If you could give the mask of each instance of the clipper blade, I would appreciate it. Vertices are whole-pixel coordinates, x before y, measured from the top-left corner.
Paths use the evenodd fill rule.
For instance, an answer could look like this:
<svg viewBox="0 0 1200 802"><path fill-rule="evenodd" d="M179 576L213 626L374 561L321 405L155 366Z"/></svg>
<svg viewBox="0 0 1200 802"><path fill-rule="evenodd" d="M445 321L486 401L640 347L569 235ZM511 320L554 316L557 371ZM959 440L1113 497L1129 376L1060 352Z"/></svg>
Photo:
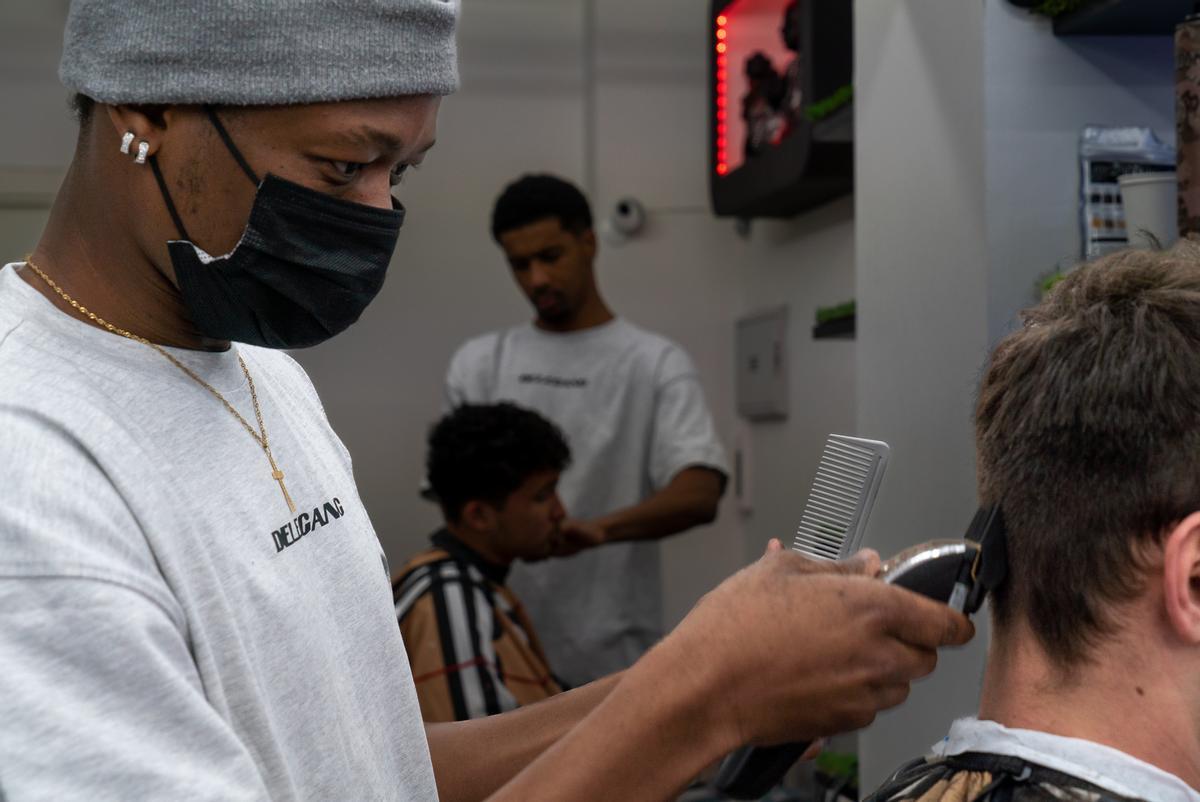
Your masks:
<svg viewBox="0 0 1200 802"><path fill-rule="evenodd" d="M794 550L816 559L836 560L844 558L855 552L860 546L888 459L889 447L885 442L832 434L827 440L793 544Z"/></svg>

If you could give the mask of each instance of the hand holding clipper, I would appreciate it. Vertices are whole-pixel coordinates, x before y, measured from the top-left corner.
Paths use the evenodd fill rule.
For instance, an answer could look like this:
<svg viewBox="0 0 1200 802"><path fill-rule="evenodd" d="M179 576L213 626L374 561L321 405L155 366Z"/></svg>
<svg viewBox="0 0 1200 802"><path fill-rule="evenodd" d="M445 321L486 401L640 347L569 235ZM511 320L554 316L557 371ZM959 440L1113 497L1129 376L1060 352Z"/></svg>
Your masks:
<svg viewBox="0 0 1200 802"><path fill-rule="evenodd" d="M816 559L840 559L858 551L890 451L885 443L836 435L829 436L800 525L793 549ZM885 582L912 590L969 615L979 609L988 591L995 587L1006 573L1003 522L998 506L978 510L963 540L930 541L908 549L884 563L878 576ZM766 747L745 746L725 759L714 782L716 788L735 799L757 799L769 791L810 746L802 742Z"/></svg>

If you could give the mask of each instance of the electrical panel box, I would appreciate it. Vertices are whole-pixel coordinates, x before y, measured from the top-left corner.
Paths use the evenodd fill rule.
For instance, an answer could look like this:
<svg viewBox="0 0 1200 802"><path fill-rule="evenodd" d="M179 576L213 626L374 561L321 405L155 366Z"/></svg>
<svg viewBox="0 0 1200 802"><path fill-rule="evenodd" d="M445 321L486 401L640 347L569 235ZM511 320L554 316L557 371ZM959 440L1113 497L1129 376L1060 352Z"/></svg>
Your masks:
<svg viewBox="0 0 1200 802"><path fill-rule="evenodd" d="M788 311L786 307L780 307L739 319L736 324L736 399L738 413L750 421L787 419L789 406L787 355L787 325Z"/></svg>

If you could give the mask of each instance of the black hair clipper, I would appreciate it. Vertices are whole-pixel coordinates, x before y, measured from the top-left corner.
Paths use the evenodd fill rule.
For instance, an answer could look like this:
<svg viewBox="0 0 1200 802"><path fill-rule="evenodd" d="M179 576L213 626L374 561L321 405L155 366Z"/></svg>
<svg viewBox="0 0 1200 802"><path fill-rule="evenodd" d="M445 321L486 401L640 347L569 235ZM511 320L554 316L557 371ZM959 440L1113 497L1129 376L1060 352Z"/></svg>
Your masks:
<svg viewBox="0 0 1200 802"><path fill-rule="evenodd" d="M883 581L903 587L947 604L954 609L969 615L978 610L989 592L1003 580L1007 572L1006 538L1002 513L998 506L978 509L963 540L930 541L910 548L883 563L879 576ZM771 790L808 748L808 743L794 743L768 747L744 747L728 756L722 764L714 783L715 788L734 799L745 800L758 799Z"/></svg>

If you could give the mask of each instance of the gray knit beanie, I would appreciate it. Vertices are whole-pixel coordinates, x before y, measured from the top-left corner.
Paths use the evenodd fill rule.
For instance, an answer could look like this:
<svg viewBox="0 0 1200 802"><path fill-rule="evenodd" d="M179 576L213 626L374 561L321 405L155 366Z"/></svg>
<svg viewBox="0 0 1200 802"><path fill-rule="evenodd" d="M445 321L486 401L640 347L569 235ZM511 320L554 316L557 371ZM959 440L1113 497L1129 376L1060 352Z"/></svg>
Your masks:
<svg viewBox="0 0 1200 802"><path fill-rule="evenodd" d="M458 83L455 38L458 0L71 0L59 77L68 88L105 104L170 103L234 105L275 105L454 92Z"/></svg>

